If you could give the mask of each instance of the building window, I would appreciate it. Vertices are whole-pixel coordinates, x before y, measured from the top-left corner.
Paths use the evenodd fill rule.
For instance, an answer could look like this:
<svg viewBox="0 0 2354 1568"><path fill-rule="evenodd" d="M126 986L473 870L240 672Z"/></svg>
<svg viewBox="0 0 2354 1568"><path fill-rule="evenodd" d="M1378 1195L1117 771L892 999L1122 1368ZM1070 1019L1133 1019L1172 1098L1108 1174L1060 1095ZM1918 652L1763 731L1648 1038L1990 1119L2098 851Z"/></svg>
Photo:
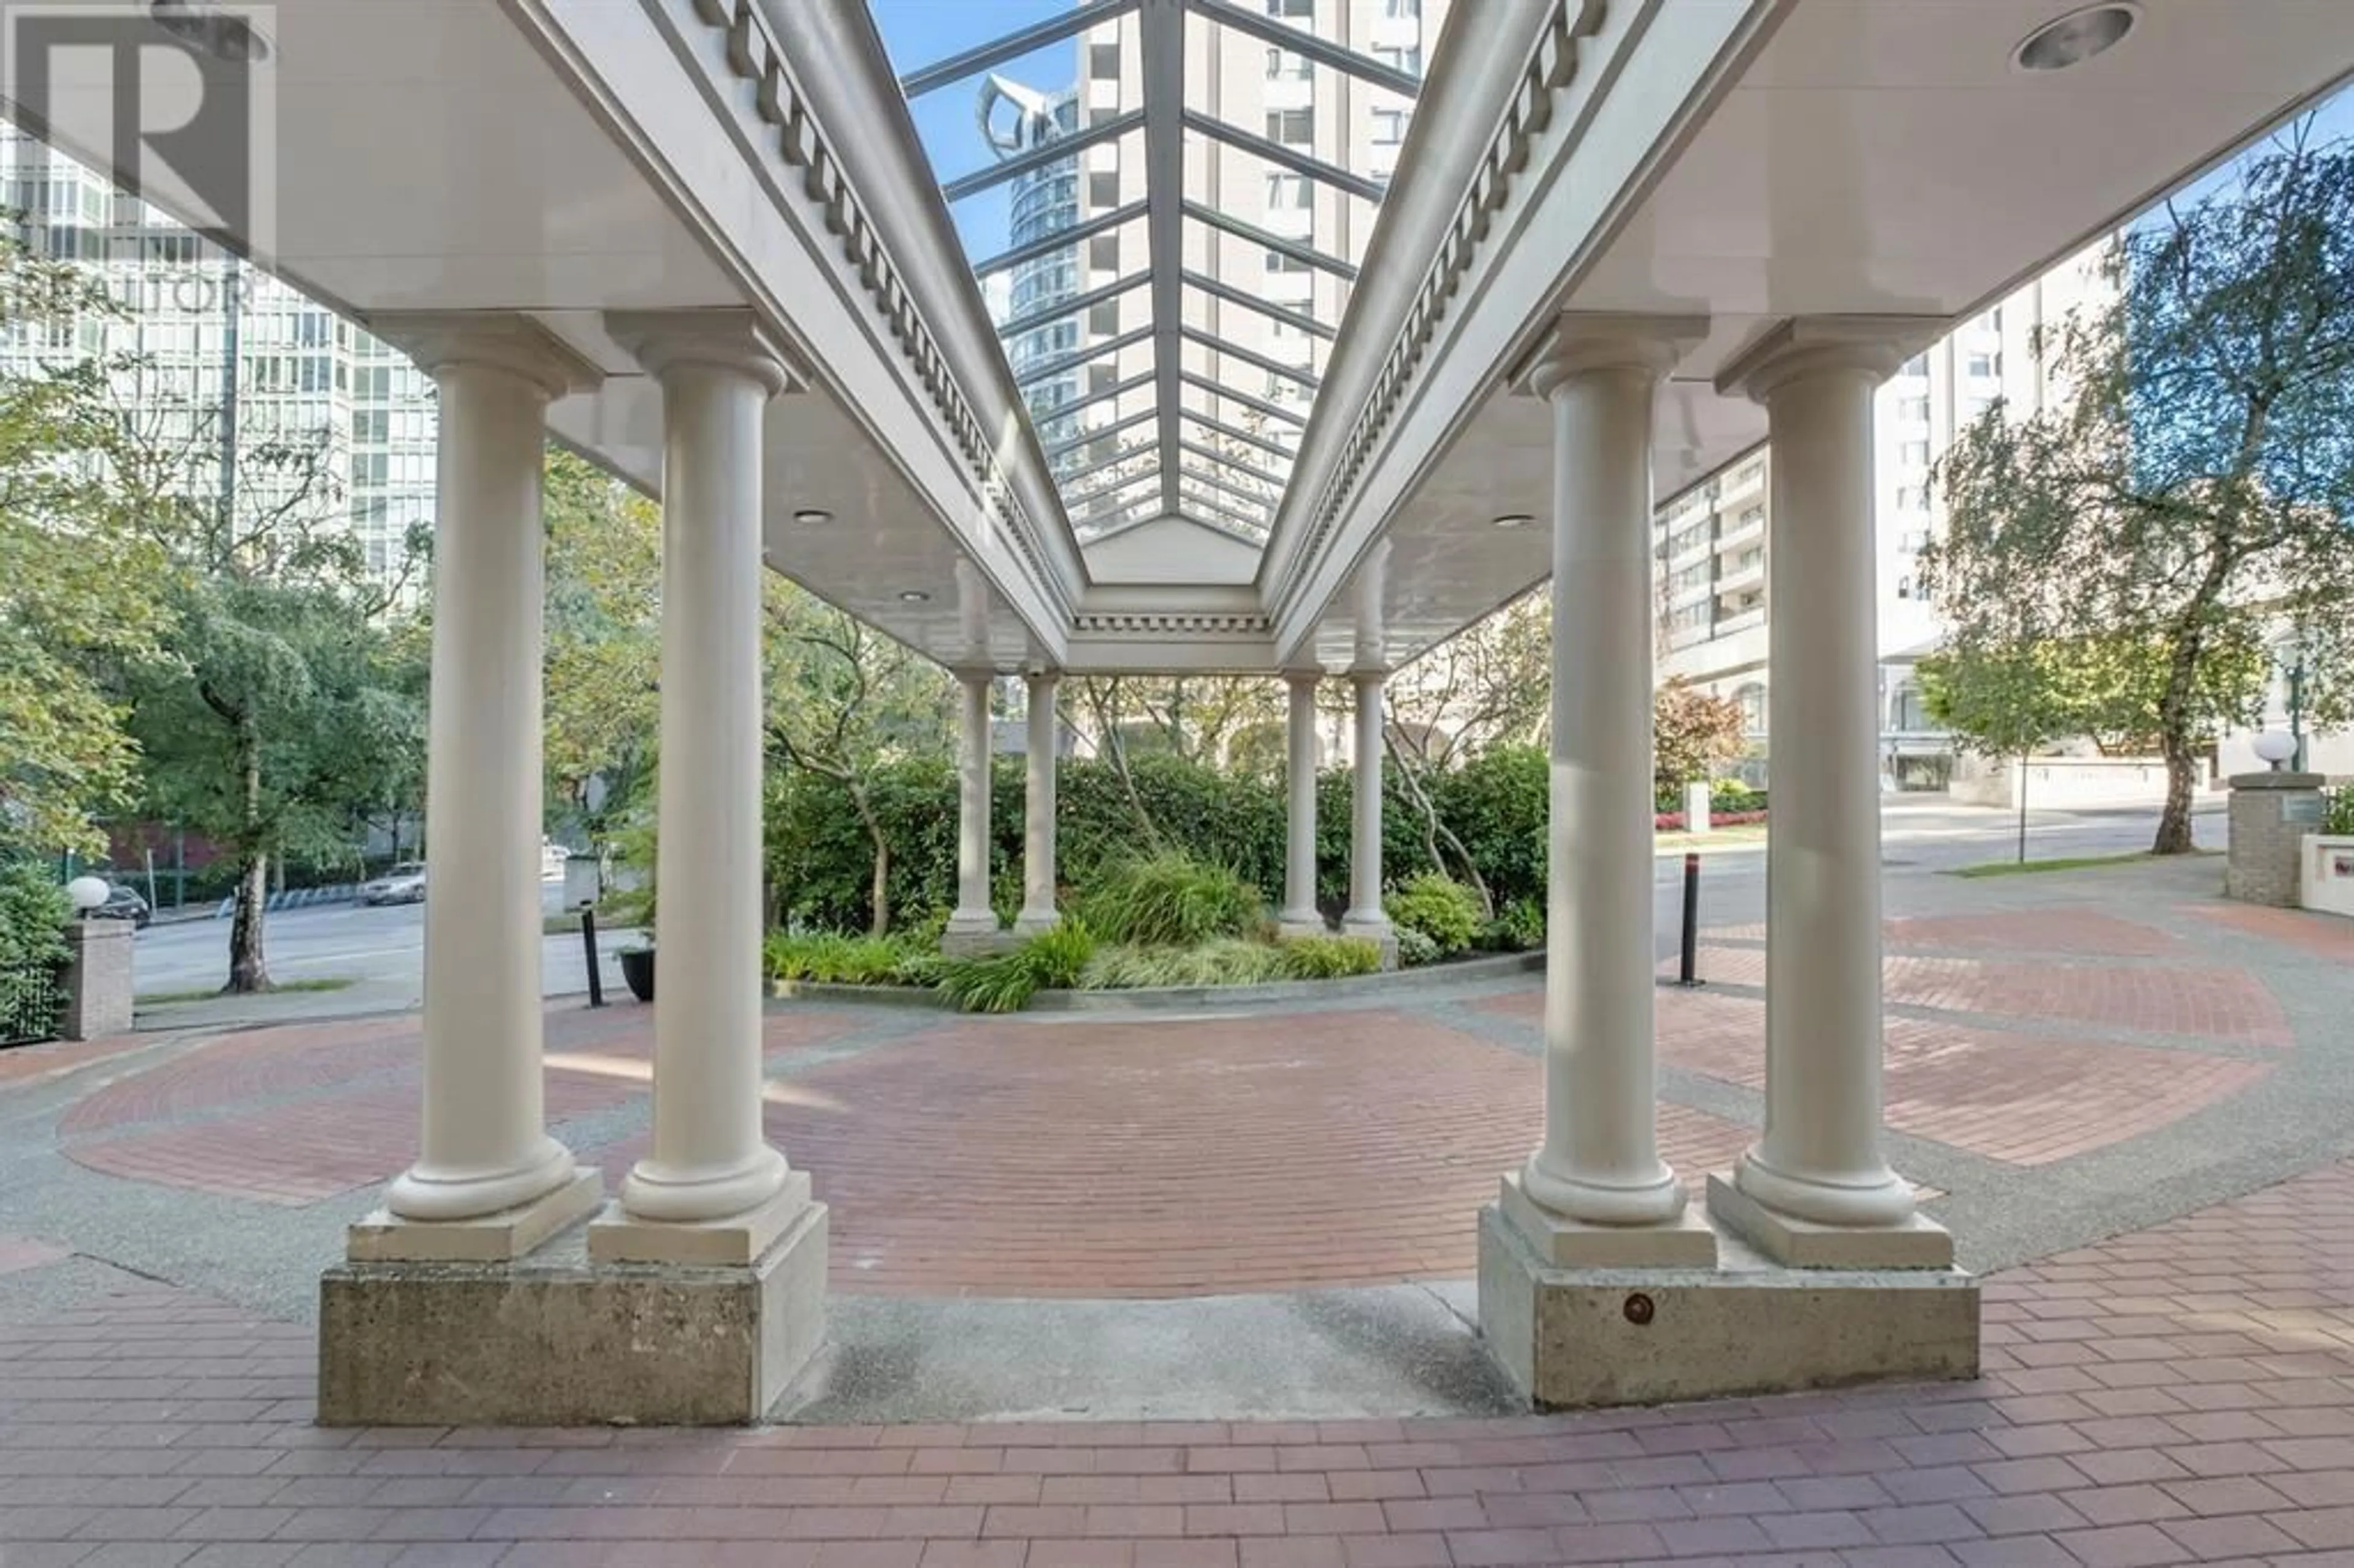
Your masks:
<svg viewBox="0 0 2354 1568"><path fill-rule="evenodd" d="M1900 449L1900 461L1905 465L1911 467L1925 467L1929 461L1929 444L1925 440L1912 440L1903 443Z"/></svg>
<svg viewBox="0 0 2354 1568"><path fill-rule="evenodd" d="M1896 587L1896 598L1902 600L1908 600L1914 598L1914 580L1910 575L1899 577Z"/></svg>
<svg viewBox="0 0 2354 1568"><path fill-rule="evenodd" d="M1117 206L1119 201L1119 175L1117 171L1090 172L1088 178L1088 202L1091 208L1097 210L1108 209Z"/></svg>
<svg viewBox="0 0 2354 1568"><path fill-rule="evenodd" d="M2001 357L1999 352L1990 353L1974 353L1968 355L1967 363L1967 372L1971 377L1988 378L1999 376L2001 369Z"/></svg>
<svg viewBox="0 0 2354 1568"><path fill-rule="evenodd" d="M1269 212L1307 210L1310 205L1310 181L1304 176L1292 174L1268 174L1267 177L1267 206Z"/></svg>
<svg viewBox="0 0 2354 1568"><path fill-rule="evenodd" d="M1119 50L1117 41L1090 44L1088 55L1088 73L1091 79L1100 80L1116 80L1119 74Z"/></svg>
<svg viewBox="0 0 2354 1568"><path fill-rule="evenodd" d="M1916 396L1899 399L1897 408L1898 418L1908 422L1926 422L1930 416L1930 406L1928 397Z"/></svg>
<svg viewBox="0 0 2354 1568"><path fill-rule="evenodd" d="M1267 0L1267 14L1271 16L1290 19L1312 19L1314 9L1314 0Z"/></svg>
<svg viewBox="0 0 2354 1568"><path fill-rule="evenodd" d="M1267 111L1266 118L1267 134L1269 140L1291 145L1305 145L1311 142L1313 134L1313 113L1305 108Z"/></svg>
<svg viewBox="0 0 2354 1568"><path fill-rule="evenodd" d="M1372 51L1377 59L1394 69L1419 79L1423 73L1423 50L1419 43L1412 46L1393 48L1378 47Z"/></svg>
<svg viewBox="0 0 2354 1568"><path fill-rule="evenodd" d="M1376 146L1394 146L1403 143L1412 118L1412 111L1401 108L1376 108L1372 111L1372 143Z"/></svg>
<svg viewBox="0 0 2354 1568"><path fill-rule="evenodd" d="M1900 546L1903 551L1909 554L1916 554L1928 544L1930 535L1926 530L1909 530L1901 535Z"/></svg>
<svg viewBox="0 0 2354 1568"><path fill-rule="evenodd" d="M1287 252L1271 250L1266 252L1265 263L1266 270L1270 273L1304 272L1309 270L1308 264Z"/></svg>
<svg viewBox="0 0 2354 1568"><path fill-rule="evenodd" d="M1422 0L1384 0L1384 16L1388 20L1419 20L1422 9Z"/></svg>
<svg viewBox="0 0 2354 1568"><path fill-rule="evenodd" d="M1912 512L1926 510L1927 504L1927 493L1925 487L1907 486L1899 488L1896 493L1896 506L1900 511Z"/></svg>
<svg viewBox="0 0 2354 1568"><path fill-rule="evenodd" d="M1917 355L1906 362L1901 370L1901 374L1909 377L1925 377L1928 374L1928 366L1926 354Z"/></svg>
<svg viewBox="0 0 2354 1568"><path fill-rule="evenodd" d="M1101 336L1115 336L1119 330L1119 306L1116 301L1091 305L1088 314L1087 328L1090 334Z"/></svg>
<svg viewBox="0 0 2354 1568"><path fill-rule="evenodd" d="M1306 56L1278 48L1269 48L1267 52L1267 78L1270 80L1307 80L1312 77L1312 64Z"/></svg>

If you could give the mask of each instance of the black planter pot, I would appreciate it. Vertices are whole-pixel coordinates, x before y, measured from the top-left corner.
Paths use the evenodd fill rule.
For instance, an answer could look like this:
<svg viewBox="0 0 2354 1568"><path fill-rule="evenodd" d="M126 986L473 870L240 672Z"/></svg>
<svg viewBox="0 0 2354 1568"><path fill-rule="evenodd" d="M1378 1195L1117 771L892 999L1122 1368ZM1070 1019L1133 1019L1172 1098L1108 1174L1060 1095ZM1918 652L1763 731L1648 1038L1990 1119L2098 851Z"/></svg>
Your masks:
<svg viewBox="0 0 2354 1568"><path fill-rule="evenodd" d="M642 1002L652 1002L654 998L655 950L650 948L622 949L618 957L623 978L631 994Z"/></svg>

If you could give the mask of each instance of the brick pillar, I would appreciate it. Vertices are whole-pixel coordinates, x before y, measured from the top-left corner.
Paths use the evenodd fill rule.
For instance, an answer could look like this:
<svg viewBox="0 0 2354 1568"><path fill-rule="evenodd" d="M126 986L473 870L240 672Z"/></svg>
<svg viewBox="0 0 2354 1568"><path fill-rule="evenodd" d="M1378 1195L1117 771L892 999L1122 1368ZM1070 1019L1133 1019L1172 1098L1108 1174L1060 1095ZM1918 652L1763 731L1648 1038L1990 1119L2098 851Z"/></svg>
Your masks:
<svg viewBox="0 0 2354 1568"><path fill-rule="evenodd" d="M61 1035L68 1040L83 1040L126 1033L132 1029L133 1012L133 927L125 920L75 920L66 931L70 954L65 978L67 999L61 1022Z"/></svg>
<svg viewBox="0 0 2354 1568"><path fill-rule="evenodd" d="M2229 779L2228 841L2225 894L2231 899L2293 908L2300 904L2300 864L2302 839L2322 831L2324 775L2285 771L2266 771L2234 775Z"/></svg>

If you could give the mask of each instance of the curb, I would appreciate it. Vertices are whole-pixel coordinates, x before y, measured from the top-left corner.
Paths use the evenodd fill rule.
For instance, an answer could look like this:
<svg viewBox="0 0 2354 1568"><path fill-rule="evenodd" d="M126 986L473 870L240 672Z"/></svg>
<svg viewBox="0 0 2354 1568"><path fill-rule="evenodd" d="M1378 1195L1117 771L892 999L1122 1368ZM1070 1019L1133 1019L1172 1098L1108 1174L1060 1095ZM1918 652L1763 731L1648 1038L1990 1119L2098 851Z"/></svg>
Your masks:
<svg viewBox="0 0 2354 1568"><path fill-rule="evenodd" d="M1113 991L1043 991L1023 1011L1034 1013L1107 1014L1178 1012L1321 1000L1380 997L1423 989L1430 984L1485 980L1542 971L1546 958L1543 951L1488 957L1411 970L1319 980L1291 980L1233 986L1139 988ZM773 999L935 1012L951 1011L947 1000L928 988L850 985L797 981L770 981L767 994Z"/></svg>

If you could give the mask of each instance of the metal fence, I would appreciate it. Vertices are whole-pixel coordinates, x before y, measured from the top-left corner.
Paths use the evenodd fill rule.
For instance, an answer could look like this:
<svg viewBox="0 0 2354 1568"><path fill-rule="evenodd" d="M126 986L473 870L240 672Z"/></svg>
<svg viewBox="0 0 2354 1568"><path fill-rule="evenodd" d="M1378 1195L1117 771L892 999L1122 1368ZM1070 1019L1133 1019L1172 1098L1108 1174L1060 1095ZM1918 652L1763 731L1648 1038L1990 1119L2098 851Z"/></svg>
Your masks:
<svg viewBox="0 0 2354 1568"><path fill-rule="evenodd" d="M62 971L57 965L40 964L0 968L0 1048L48 1041L57 1037L65 1000Z"/></svg>

